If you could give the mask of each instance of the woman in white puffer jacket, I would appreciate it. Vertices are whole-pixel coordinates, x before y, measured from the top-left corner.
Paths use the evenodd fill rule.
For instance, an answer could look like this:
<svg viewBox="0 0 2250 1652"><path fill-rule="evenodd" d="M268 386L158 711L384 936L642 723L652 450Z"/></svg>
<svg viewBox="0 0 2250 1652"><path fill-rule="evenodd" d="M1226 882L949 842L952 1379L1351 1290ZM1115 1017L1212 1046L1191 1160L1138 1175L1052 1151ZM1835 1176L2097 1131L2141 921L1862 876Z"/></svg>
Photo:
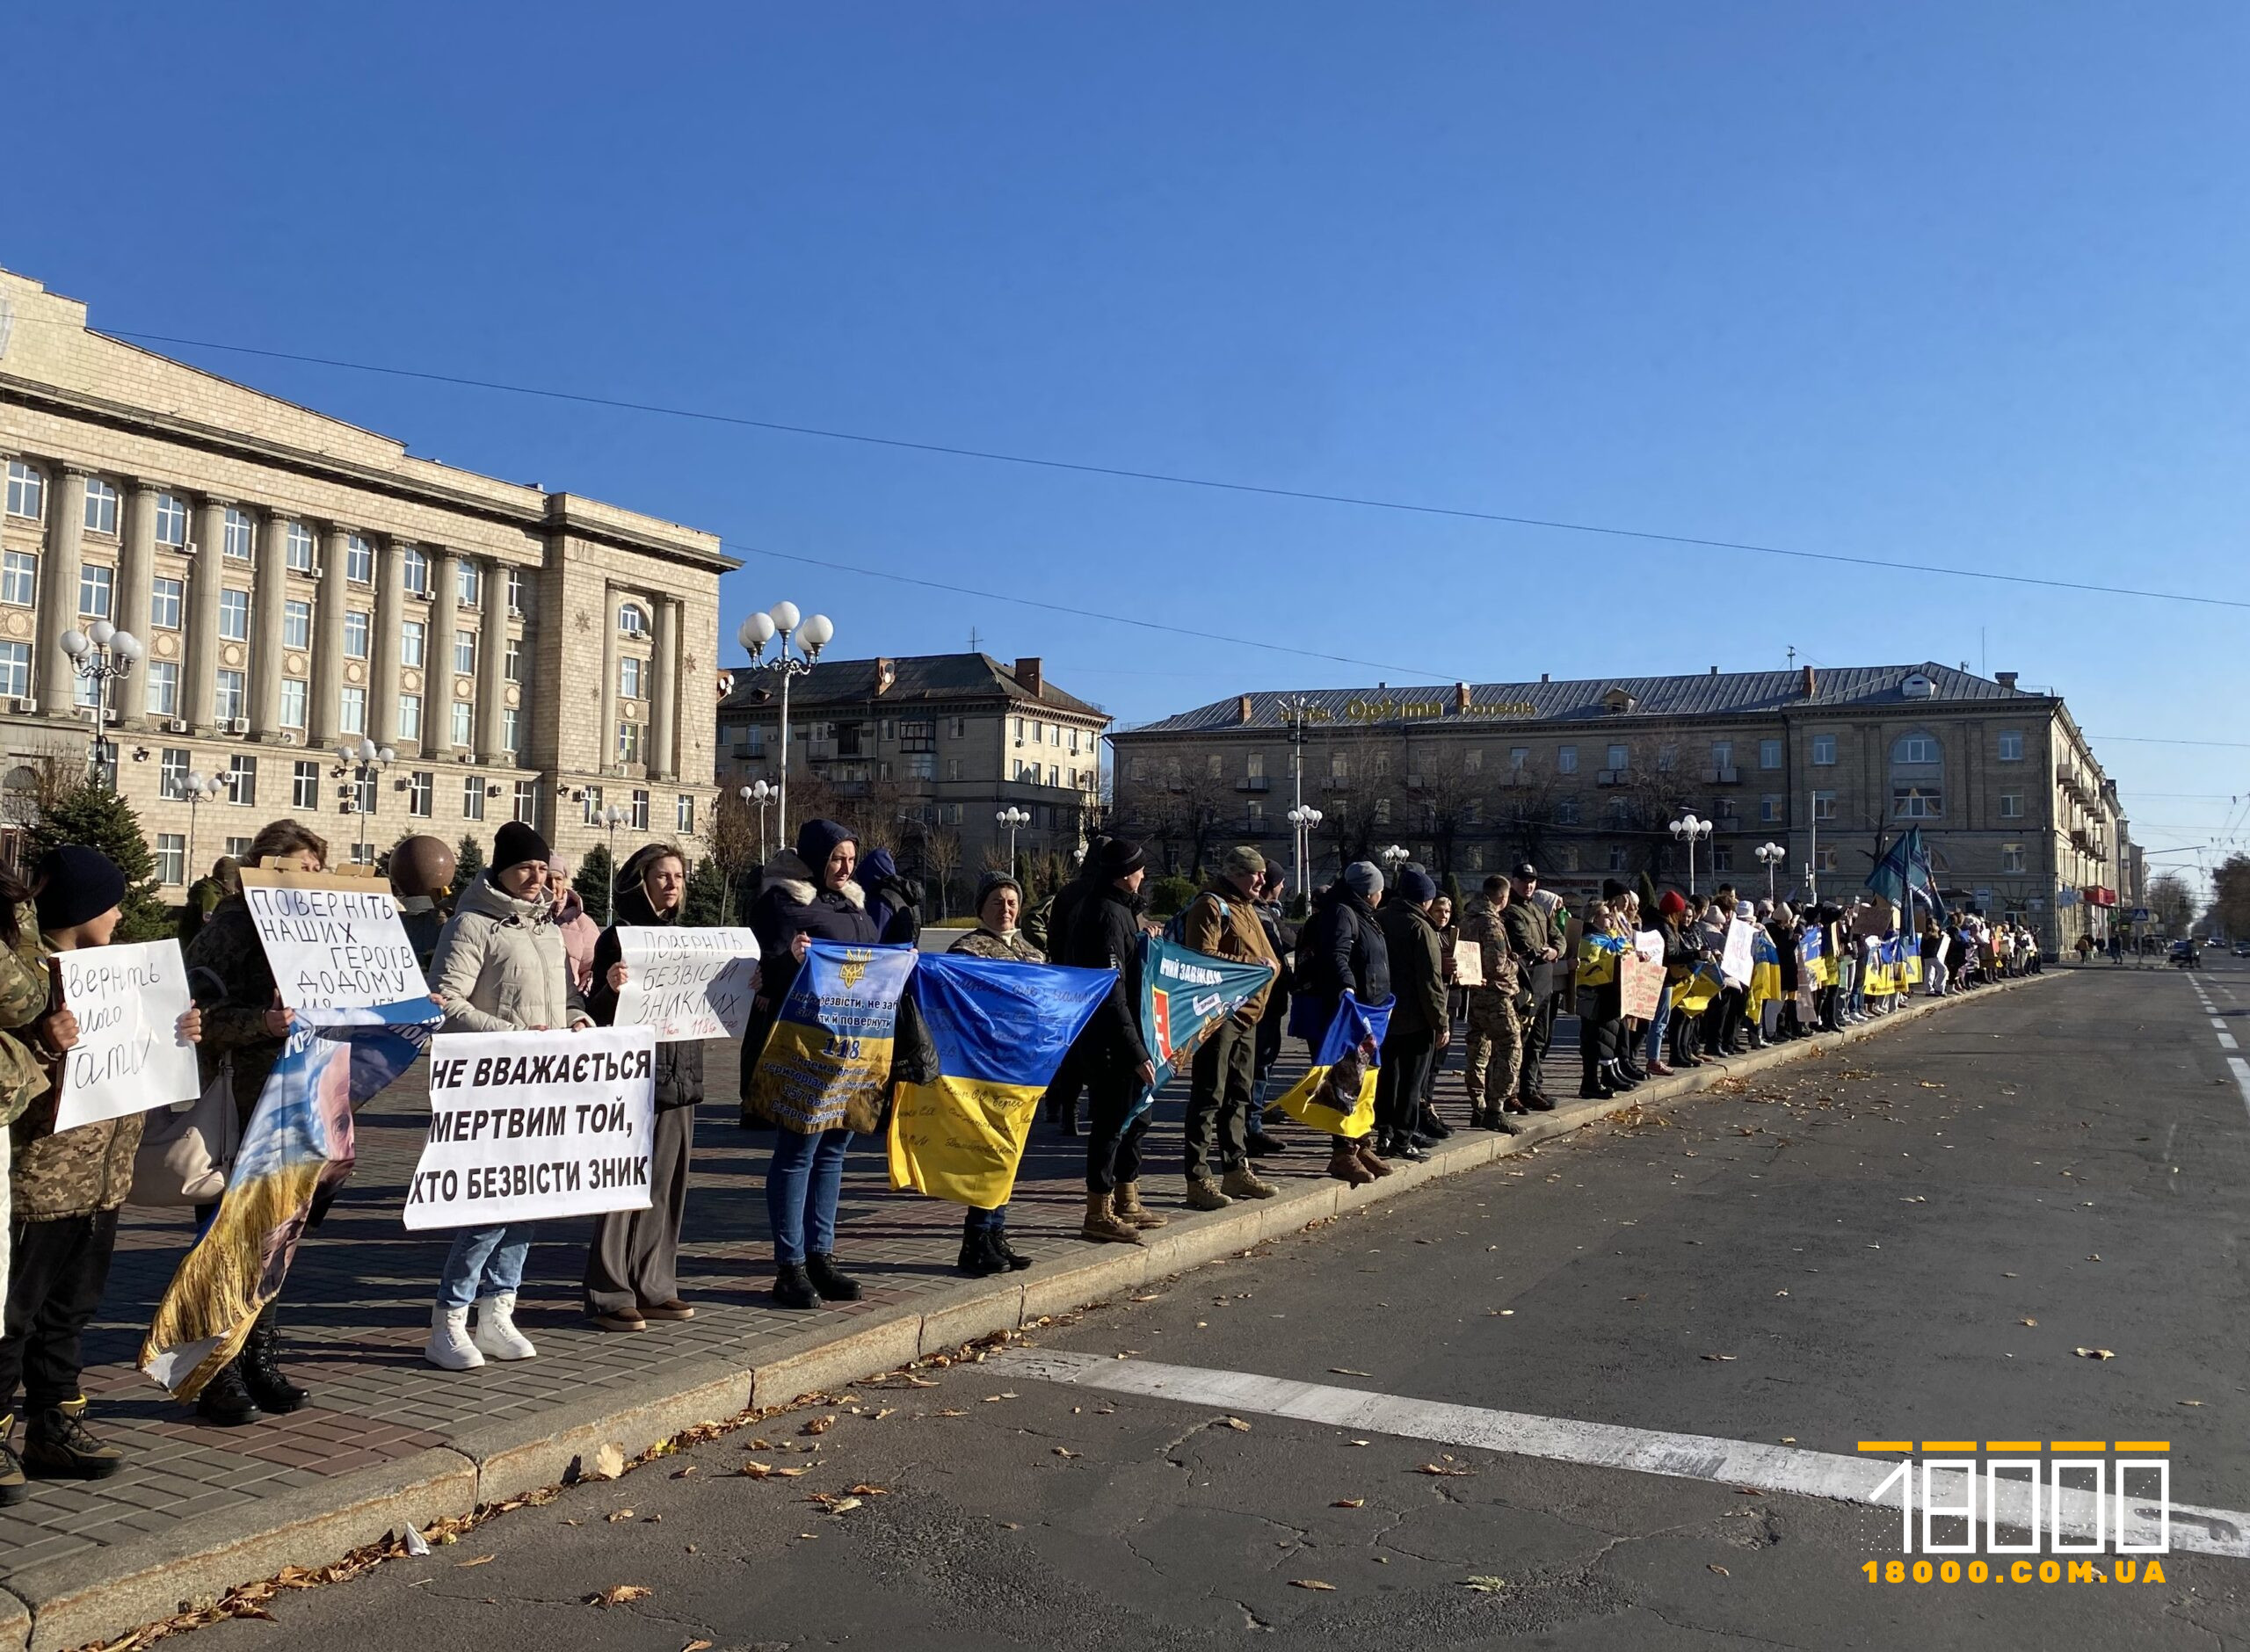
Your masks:
<svg viewBox="0 0 2250 1652"><path fill-rule="evenodd" d="M533 828L511 822L497 831L491 866L464 889L437 944L430 969L447 1032L493 1032L581 1028L592 1024L571 978L549 888L549 848ZM530 1223L459 1229L440 1279L425 1358L442 1369L465 1371L486 1360L531 1359L537 1351L512 1323L516 1300L534 1228ZM467 1323L472 1304L477 1314L473 1332Z"/></svg>

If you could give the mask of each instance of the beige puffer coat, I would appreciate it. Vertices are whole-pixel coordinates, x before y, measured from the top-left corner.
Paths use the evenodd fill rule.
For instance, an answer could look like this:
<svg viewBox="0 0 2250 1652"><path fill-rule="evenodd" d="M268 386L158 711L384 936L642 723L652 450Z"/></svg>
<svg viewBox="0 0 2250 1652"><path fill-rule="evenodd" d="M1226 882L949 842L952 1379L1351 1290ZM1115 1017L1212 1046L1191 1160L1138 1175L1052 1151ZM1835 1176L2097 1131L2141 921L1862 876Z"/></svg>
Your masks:
<svg viewBox="0 0 2250 1652"><path fill-rule="evenodd" d="M570 973L563 940L553 917L552 900L519 901L491 881L489 873L471 881L439 938L432 962L434 989L445 1013L445 1030L454 1032L503 1032L545 1026L560 1029L592 1023Z"/></svg>

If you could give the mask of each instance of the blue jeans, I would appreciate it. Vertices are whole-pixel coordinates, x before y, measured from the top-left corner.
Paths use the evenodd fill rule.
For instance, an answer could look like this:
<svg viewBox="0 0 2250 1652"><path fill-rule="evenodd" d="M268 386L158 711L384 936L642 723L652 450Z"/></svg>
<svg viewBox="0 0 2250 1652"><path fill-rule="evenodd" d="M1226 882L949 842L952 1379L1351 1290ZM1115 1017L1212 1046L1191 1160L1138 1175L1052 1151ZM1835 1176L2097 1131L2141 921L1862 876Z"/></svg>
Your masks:
<svg viewBox="0 0 2250 1652"><path fill-rule="evenodd" d="M767 1173L766 1202L778 1264L802 1265L809 1254L831 1255L834 1247L836 1216L845 1157L853 1132L837 1127L809 1136L780 1127Z"/></svg>
<svg viewBox="0 0 2250 1652"><path fill-rule="evenodd" d="M1645 1064L1651 1066L1660 1063L1663 1059L1665 1037L1671 1013L1672 994L1668 982L1661 992L1656 1011L1646 1030Z"/></svg>
<svg viewBox="0 0 2250 1652"><path fill-rule="evenodd" d="M477 1299L519 1290L536 1224L519 1223L508 1225L459 1229L441 1272L437 1300L440 1308L467 1308Z"/></svg>
<svg viewBox="0 0 2250 1652"><path fill-rule="evenodd" d="M989 1210L970 1206L964 1208L963 1229L964 1238L982 1232L998 1234L1004 1230L1007 1206L1004 1205Z"/></svg>

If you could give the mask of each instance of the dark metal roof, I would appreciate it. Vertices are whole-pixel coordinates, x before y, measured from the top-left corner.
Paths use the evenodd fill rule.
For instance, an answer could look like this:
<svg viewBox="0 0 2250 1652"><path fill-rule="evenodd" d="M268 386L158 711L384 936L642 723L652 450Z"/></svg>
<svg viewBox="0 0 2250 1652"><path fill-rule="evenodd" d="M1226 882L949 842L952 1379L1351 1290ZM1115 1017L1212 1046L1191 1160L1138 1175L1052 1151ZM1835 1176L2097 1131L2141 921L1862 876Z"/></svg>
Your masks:
<svg viewBox="0 0 2250 1652"><path fill-rule="evenodd" d="M1108 721L1107 713L1045 681L1036 696L1009 669L991 656L979 652L880 659L822 660L791 685L792 713L801 706L893 706L976 699L1004 699ZM732 691L720 702L720 715L778 709L779 685L773 673L734 668ZM877 695L879 673L887 664L896 674L889 688Z"/></svg>
<svg viewBox="0 0 2250 1652"><path fill-rule="evenodd" d="M1595 722L1616 717L1604 696L1621 690L1630 698L1629 716L1753 715L1811 708L1834 709L2043 699L2041 695L1927 661L1920 664L1814 670L1814 693L1804 695L1804 670L1469 685L1470 712L1458 710L1458 686L1383 686L1303 692L1309 722L1329 726L1489 723L1508 725ZM1245 723L1234 696L1119 734L1122 736L1286 728L1296 692L1251 692L1251 716ZM1929 679L1933 691L1925 698L1908 699L1903 685L1916 675Z"/></svg>

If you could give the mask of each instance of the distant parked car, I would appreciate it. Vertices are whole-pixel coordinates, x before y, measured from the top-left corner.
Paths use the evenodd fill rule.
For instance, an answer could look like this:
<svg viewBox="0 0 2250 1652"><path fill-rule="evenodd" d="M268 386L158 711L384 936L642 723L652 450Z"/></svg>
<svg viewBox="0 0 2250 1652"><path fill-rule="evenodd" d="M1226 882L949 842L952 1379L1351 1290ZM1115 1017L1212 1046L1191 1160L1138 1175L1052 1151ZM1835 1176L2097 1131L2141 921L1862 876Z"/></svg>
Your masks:
<svg viewBox="0 0 2250 1652"><path fill-rule="evenodd" d="M2170 954L2173 966L2184 968L2196 968L2201 967L2200 949L2192 938L2182 938L2173 943Z"/></svg>
<svg viewBox="0 0 2250 1652"><path fill-rule="evenodd" d="M2250 940L2236 941L2232 949L2233 955L2239 958L2250 958Z"/></svg>

